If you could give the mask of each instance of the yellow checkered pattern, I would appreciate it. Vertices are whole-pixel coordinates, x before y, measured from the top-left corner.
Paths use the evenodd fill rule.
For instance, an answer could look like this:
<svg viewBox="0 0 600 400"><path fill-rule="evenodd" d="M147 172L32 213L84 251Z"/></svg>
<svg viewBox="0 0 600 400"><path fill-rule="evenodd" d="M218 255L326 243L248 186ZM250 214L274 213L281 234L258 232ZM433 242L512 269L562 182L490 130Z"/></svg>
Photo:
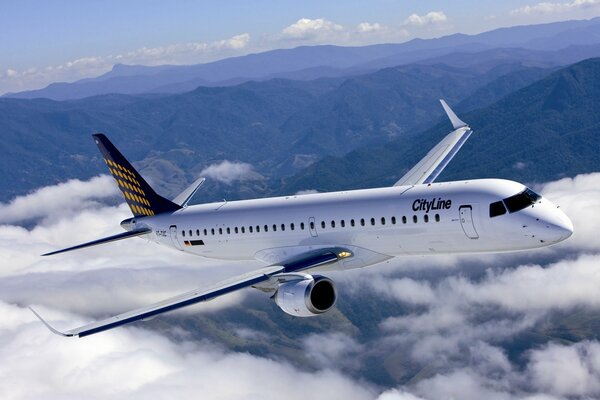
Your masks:
<svg viewBox="0 0 600 400"><path fill-rule="evenodd" d="M147 200L145 192L141 188L141 186L133 172L109 159L104 159L108 167L111 174L115 179L126 200L132 211L135 215L144 215L151 216L155 214L150 208L151 206L149 201Z"/></svg>

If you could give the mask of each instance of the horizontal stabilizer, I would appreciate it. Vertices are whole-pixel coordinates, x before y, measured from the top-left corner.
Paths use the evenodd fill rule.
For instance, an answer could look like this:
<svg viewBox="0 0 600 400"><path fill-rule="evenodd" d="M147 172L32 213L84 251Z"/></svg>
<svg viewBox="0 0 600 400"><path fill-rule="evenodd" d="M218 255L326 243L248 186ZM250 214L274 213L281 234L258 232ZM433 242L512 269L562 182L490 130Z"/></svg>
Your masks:
<svg viewBox="0 0 600 400"><path fill-rule="evenodd" d="M70 251L98 245L102 244L121 240L129 238L134 237L140 236L151 232L151 229L147 228L138 229L114 235L82 244L67 248L47 253L41 256L48 256Z"/></svg>

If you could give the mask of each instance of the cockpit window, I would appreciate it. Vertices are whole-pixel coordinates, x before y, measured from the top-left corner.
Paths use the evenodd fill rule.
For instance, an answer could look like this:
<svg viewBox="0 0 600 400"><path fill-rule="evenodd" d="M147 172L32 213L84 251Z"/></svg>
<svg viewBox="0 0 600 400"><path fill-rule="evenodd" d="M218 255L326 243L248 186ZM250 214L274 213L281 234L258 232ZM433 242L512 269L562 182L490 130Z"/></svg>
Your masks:
<svg viewBox="0 0 600 400"><path fill-rule="evenodd" d="M489 214L491 218L498 216L503 215L506 213L506 209L502 201L498 201L490 204Z"/></svg>
<svg viewBox="0 0 600 400"><path fill-rule="evenodd" d="M541 196L530 189L527 189L520 193L516 195L504 199L504 203L508 209L510 213L513 213L521 210L537 202L541 197Z"/></svg>

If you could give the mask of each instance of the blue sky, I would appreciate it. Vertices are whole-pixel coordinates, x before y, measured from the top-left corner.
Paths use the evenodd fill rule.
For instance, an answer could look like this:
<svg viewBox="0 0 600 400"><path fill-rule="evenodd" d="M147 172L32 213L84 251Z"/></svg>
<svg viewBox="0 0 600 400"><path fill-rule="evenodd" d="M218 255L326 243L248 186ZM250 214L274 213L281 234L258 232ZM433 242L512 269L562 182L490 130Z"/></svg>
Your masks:
<svg viewBox="0 0 600 400"><path fill-rule="evenodd" d="M42 87L54 81L71 81L105 73L116 63L155 65L166 63L179 64L199 63L226 57L277 48L326 43L345 45L361 45L384 42L401 42L417 37L429 38L458 32L475 33L499 27L571 19L589 18L600 15L600 0L560 0L545 2L508 0L503 2L482 0L439 1L389 0L354 1L331 0L326 2L320 1L255 0L203 1L184 0L173 2L142 0L87 2L68 0L43 1L21 0L4 2L0 11L0 93Z"/></svg>

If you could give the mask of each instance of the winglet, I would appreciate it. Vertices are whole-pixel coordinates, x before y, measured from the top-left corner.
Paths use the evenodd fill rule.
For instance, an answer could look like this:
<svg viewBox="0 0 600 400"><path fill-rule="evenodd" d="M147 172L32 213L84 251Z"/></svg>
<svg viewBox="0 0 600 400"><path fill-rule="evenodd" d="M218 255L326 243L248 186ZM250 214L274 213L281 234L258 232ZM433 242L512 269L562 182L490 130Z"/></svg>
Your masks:
<svg viewBox="0 0 600 400"><path fill-rule="evenodd" d="M196 193L205 181L205 178L199 178L186 189L177 196L173 201L176 205L177 204L182 207L186 207L187 204Z"/></svg>
<svg viewBox="0 0 600 400"><path fill-rule="evenodd" d="M455 130L463 127L468 126L468 125L459 118L457 116L453 111L443 99L440 99L443 108L451 122Z"/></svg>
<svg viewBox="0 0 600 400"><path fill-rule="evenodd" d="M58 331L58 330L54 328L48 323L30 306L28 307L37 318L52 332L58 335L65 337L70 337L75 336L75 335L71 333Z"/></svg>

